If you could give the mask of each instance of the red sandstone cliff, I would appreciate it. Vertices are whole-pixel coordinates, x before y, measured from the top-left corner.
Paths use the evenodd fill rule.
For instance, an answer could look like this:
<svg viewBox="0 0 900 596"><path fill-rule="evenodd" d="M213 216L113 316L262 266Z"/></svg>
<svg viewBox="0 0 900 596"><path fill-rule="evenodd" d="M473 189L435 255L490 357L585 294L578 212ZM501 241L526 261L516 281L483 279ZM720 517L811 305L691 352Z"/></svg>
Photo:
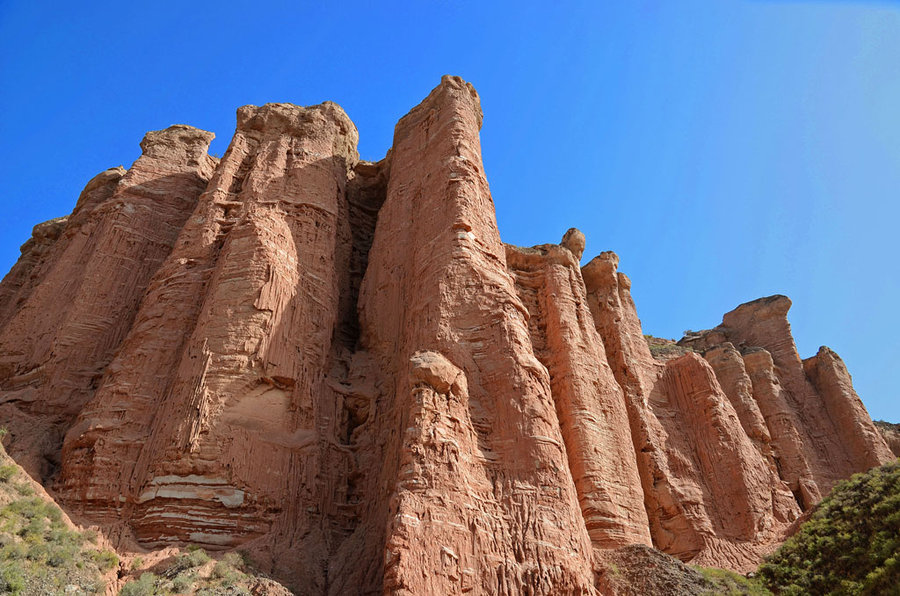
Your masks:
<svg viewBox="0 0 900 596"><path fill-rule="evenodd" d="M739 306L715 329L683 338L684 356L657 361L650 352L616 254L604 253L580 268L585 237L573 229L557 244L520 248L501 243L480 152L481 108L474 88L456 77L449 77L397 124L392 151L379 163L358 161L356 127L332 102L306 108L285 104L242 107L230 148L219 162L205 153L213 135L182 125L147 134L134 166L104 171L88 184L70 216L39 225L0 287L0 417L11 433L10 453L53 490L75 517L98 524L124 549L180 543L249 550L270 570L308 594L390 593L593 594L603 590L604 551L634 543L654 546L684 560L746 571L782 540L788 526L842 478L893 458L857 396L843 363L829 348L800 361L786 319L790 301L778 295Z"/></svg>

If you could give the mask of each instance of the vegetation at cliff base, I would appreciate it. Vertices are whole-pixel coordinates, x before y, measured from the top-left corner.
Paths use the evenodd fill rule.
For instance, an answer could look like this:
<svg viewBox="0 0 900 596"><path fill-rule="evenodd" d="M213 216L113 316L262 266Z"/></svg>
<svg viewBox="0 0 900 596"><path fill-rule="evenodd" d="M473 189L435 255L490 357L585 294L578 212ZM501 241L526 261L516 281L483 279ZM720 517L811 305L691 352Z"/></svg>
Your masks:
<svg viewBox="0 0 900 596"><path fill-rule="evenodd" d="M795 536L791 538L760 567L759 574L767 586L776 594L797 595L877 595L900 594L900 460L858 475L837 485L829 496L821 502L816 511Z"/></svg>
<svg viewBox="0 0 900 596"><path fill-rule="evenodd" d="M96 536L88 532L78 532L66 525L61 510L54 504L36 495L30 481L0 446L0 593L19 595L78 593L103 593L106 586L103 576L119 565L117 555L94 544Z"/></svg>
<svg viewBox="0 0 900 596"><path fill-rule="evenodd" d="M702 593L702 596L772 596L772 592L762 586L758 577L748 578L735 572L723 569L700 567L695 568L714 587Z"/></svg>
<svg viewBox="0 0 900 596"><path fill-rule="evenodd" d="M125 572L117 554L100 546L96 531L78 531L67 524L61 509L45 497L39 496L35 485L27 475L6 453L0 444L0 594L26 596L103 594L115 576L114 570ZM248 559L237 553L227 553L215 561L200 547L189 547L184 551L150 570L146 568L142 557L135 557L129 566L131 579L124 584L120 592L121 596L180 595L215 596L227 594L232 596L264 593L279 596L291 594L285 587L253 570ZM0 439L5 431L0 427Z"/></svg>
<svg viewBox="0 0 900 596"><path fill-rule="evenodd" d="M137 568L133 570L132 579L124 584L119 596L170 596L174 595L213 596L225 595L236 596L263 593L277 596L291 594L288 590L276 582L260 575L254 570L248 559L236 552L225 553L219 560L214 560L201 548L192 545L184 552L167 561L155 566L152 571Z"/></svg>

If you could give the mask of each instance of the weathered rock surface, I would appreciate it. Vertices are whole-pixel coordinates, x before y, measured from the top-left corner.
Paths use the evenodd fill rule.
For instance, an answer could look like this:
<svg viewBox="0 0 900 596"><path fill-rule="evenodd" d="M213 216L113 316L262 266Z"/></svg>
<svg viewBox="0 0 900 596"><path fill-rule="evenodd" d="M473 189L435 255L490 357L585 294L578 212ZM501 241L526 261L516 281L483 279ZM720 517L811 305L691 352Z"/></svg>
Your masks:
<svg viewBox="0 0 900 596"><path fill-rule="evenodd" d="M775 543L799 511L774 469L742 426L739 412L749 409L727 397L711 365L694 353L659 361L654 359L644 338L630 291L631 281L617 270L619 257L609 251L590 261L583 269L591 309L618 382L624 390L634 448L638 462L653 545L684 560L745 570ZM734 383L725 378L724 384L730 391Z"/></svg>
<svg viewBox="0 0 900 596"><path fill-rule="evenodd" d="M507 246L506 253L507 266L513 275L518 293L529 312L529 333L535 354L548 371L554 400L585 522L594 546L609 548L635 543L650 544L651 540L636 461L634 457L623 394L608 363L603 343L593 323L578 260L584 248L584 237L578 230L568 230L561 246L545 245L529 249Z"/></svg>
<svg viewBox="0 0 900 596"><path fill-rule="evenodd" d="M6 311L0 332L0 415L15 422L9 425L15 439L10 454L20 460L29 472L47 478L58 465L60 438L93 395L112 358L132 326L134 316L151 277L168 253L212 174L216 160L206 153L213 134L186 126L177 126L147 134L141 144L143 154L126 173L120 168L105 171L89 182L64 228L50 247L51 235L34 239L34 247L26 252L26 259L35 261L31 267L15 276L5 294L7 304L0 303L0 312ZM33 257L36 248L41 256Z"/></svg>
<svg viewBox="0 0 900 596"><path fill-rule="evenodd" d="M874 421L876 427L882 435L888 446L896 457L900 457L900 424L886 422L878 420L880 421Z"/></svg>
<svg viewBox="0 0 900 596"><path fill-rule="evenodd" d="M369 480L378 490L370 491L362 531L368 540L382 528L384 590L397 593L516 593L527 588L537 592L590 593L593 589L591 545L578 504L545 368L536 360L528 335L526 313L507 270L480 153L481 110L477 94L469 84L450 77L396 125L386 200L381 209L360 297L361 344L384 373L374 409L370 440L374 445L361 450L367 459L380 451L381 470Z"/></svg>
<svg viewBox="0 0 900 596"><path fill-rule="evenodd" d="M653 546L686 561L746 570L778 544L791 524L838 480L894 457L863 408L841 360L827 348L801 362L789 332L786 297L773 297L739 306L715 329L686 337L653 357L616 255L607 251L580 268L586 238L573 228L556 244L522 248L502 244L481 159L479 98L469 83L447 76L435 90L396 125L392 151L379 163L358 161L356 128L337 105L240 107L234 137L220 162L205 153L213 134L181 125L148 134L132 168L104 171L88 184L70 216L37 226L19 261L0 284L0 418L10 430L10 453L54 491L74 517L98 524L120 548L136 550L191 543L218 549L241 548L301 593L594 594L609 589L609 554L630 544Z"/></svg>
<svg viewBox="0 0 900 596"><path fill-rule="evenodd" d="M602 593L614 596L667 596L676 595L683 596L706 595L719 593L713 585L702 576L700 572L675 558L643 545L636 544L616 549L603 551L600 556L606 567L599 575L598 582Z"/></svg>
<svg viewBox="0 0 900 596"><path fill-rule="evenodd" d="M741 351L759 409L769 428L775 464L802 508L807 509L829 491L840 480L891 460L893 455L853 389L850 376L840 358L827 347L822 347L817 355L801 361L790 331L787 314L792 302L786 297L776 295L744 304L724 316L722 324L714 329L691 334L680 341L681 345L703 351L713 359L719 347L727 342ZM747 417L746 428L755 424Z"/></svg>

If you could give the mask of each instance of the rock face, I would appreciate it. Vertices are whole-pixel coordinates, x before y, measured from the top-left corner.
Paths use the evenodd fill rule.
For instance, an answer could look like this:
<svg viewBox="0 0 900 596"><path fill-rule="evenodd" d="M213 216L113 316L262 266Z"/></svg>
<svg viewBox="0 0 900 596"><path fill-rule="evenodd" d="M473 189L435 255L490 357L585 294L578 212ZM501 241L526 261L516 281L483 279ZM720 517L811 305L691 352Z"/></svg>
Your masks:
<svg viewBox="0 0 900 596"><path fill-rule="evenodd" d="M746 570L780 542L790 524L841 479L893 458L855 393L843 362L827 348L801 362L787 325L788 298L772 297L741 305L715 329L686 337L659 360L650 351L617 256L607 251L580 268L585 236L573 228L558 244L521 248L502 244L481 159L479 98L469 83L447 76L432 93L397 124L392 151L378 164L358 160L356 127L336 104L246 106L238 110L236 132L221 162L206 154L212 134L181 125L146 135L134 166L103 171L88 184L70 216L37 226L20 259L0 285L0 415L10 431L10 453L53 490L75 517L98 524L123 548L154 548L176 543L249 550L262 565L306 594L394 593L591 594L607 589L605 552L632 544L652 545L685 561Z"/></svg>
<svg viewBox="0 0 900 596"><path fill-rule="evenodd" d="M786 296L771 296L742 305L725 315L721 326L685 337L678 343L703 351L712 363L723 349L739 349L761 414L768 427L774 463L801 507L807 510L837 483L855 473L890 461L893 455L853 389L849 373L840 358L827 347L822 347L816 356L801 361L786 316L792 302ZM755 424L745 415L751 427Z"/></svg>
<svg viewBox="0 0 900 596"><path fill-rule="evenodd" d="M886 422L884 421L875 421L876 426L882 435L895 457L900 457L900 424Z"/></svg>

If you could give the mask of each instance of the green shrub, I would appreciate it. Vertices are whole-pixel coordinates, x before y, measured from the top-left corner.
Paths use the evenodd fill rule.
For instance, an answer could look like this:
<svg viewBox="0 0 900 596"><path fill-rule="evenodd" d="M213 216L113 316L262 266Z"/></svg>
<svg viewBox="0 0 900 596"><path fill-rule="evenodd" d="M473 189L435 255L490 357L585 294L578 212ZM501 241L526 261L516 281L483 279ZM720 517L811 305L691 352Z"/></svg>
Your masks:
<svg viewBox="0 0 900 596"><path fill-rule="evenodd" d="M240 554L236 552L227 552L222 558L222 562L234 568L239 570L245 568L245 561L244 557Z"/></svg>
<svg viewBox="0 0 900 596"><path fill-rule="evenodd" d="M242 550L237 552L242 557L244 567L252 569L256 567L256 565L251 556L249 552L245 550Z"/></svg>
<svg viewBox="0 0 900 596"><path fill-rule="evenodd" d="M235 569L227 563L219 560L213 568L212 577L221 580L222 585L233 585L243 578L243 574Z"/></svg>
<svg viewBox="0 0 900 596"><path fill-rule="evenodd" d="M5 490L4 495L15 499L0 508L0 593L17 593L24 590L29 594L62 594L67 585L79 585L87 592L104 591L106 587L98 572L98 568L104 569L118 562L114 552L82 551L84 536L66 526L60 509L53 504L33 495L33 491L21 491L17 483L0 484L0 490ZM17 498L16 492L27 494Z"/></svg>
<svg viewBox="0 0 900 596"><path fill-rule="evenodd" d="M232 569L226 564L222 561L217 561L213 568L212 572L211 577L216 578L221 578Z"/></svg>
<svg viewBox="0 0 900 596"><path fill-rule="evenodd" d="M71 565L75 562L75 557L77 553L75 549L71 547L59 548L51 549L47 558L47 564L53 567L67 567Z"/></svg>
<svg viewBox="0 0 900 596"><path fill-rule="evenodd" d="M183 571L199 567L211 560L208 554L202 548L196 547L189 547L188 552L178 555L165 572L167 577L172 577Z"/></svg>
<svg viewBox="0 0 900 596"><path fill-rule="evenodd" d="M658 359L662 358L667 359L677 357L694 351L691 347L680 346L673 340L669 340L655 337L651 335L644 335L647 344L652 356Z"/></svg>
<svg viewBox="0 0 900 596"><path fill-rule="evenodd" d="M211 560L209 556L202 548L193 546L188 548L188 553L180 556L176 559L186 563L186 567L199 567Z"/></svg>
<svg viewBox="0 0 900 596"><path fill-rule="evenodd" d="M737 573L728 570L695 566L700 573L716 587L707 593L711 596L771 596L771 592L763 586L757 578L749 579Z"/></svg>
<svg viewBox="0 0 900 596"><path fill-rule="evenodd" d="M0 593L20 594L25 587L25 579L21 569L14 566L5 565L0 570Z"/></svg>
<svg viewBox="0 0 900 596"><path fill-rule="evenodd" d="M31 561L40 562L46 561L50 555L50 549L45 543L36 543L31 545L30 545L26 553L26 558Z"/></svg>
<svg viewBox="0 0 900 596"><path fill-rule="evenodd" d="M46 535L46 540L51 543L59 546L74 547L80 547L83 542L83 536L79 533L66 528L62 523L52 524Z"/></svg>
<svg viewBox="0 0 900 596"><path fill-rule="evenodd" d="M134 580L125 584L120 592L119 596L152 596L157 593L156 585L159 578L153 573L147 572L142 574L138 580Z"/></svg>
<svg viewBox="0 0 900 596"><path fill-rule="evenodd" d="M178 593L188 592L197 580L197 575L193 572L180 572L174 579L172 583L173 590Z"/></svg>
<svg viewBox="0 0 900 596"><path fill-rule="evenodd" d="M854 477L837 485L829 496L820 503L816 511L794 536L764 562L758 571L766 585L778 594L889 594L900 585L900 460Z"/></svg>
<svg viewBox="0 0 900 596"><path fill-rule="evenodd" d="M17 560L25 558L27 551L27 547L22 542L11 542L3 546L0 550L0 561L4 561Z"/></svg>
<svg viewBox="0 0 900 596"><path fill-rule="evenodd" d="M7 482L17 474L16 466L12 465L0 465L0 482Z"/></svg>
<svg viewBox="0 0 900 596"><path fill-rule="evenodd" d="M90 556L91 560L95 563L101 572L106 572L118 566L119 562L118 556L114 552L103 550L105 551L91 551Z"/></svg>
<svg viewBox="0 0 900 596"><path fill-rule="evenodd" d="M14 488L20 496L34 496L34 490L32 486L27 483L23 482L14 484Z"/></svg>
<svg viewBox="0 0 900 596"><path fill-rule="evenodd" d="M44 534L46 530L46 525L43 517L34 517L29 520L29 522L19 530L18 535L27 541L34 542L39 541L43 541Z"/></svg>

